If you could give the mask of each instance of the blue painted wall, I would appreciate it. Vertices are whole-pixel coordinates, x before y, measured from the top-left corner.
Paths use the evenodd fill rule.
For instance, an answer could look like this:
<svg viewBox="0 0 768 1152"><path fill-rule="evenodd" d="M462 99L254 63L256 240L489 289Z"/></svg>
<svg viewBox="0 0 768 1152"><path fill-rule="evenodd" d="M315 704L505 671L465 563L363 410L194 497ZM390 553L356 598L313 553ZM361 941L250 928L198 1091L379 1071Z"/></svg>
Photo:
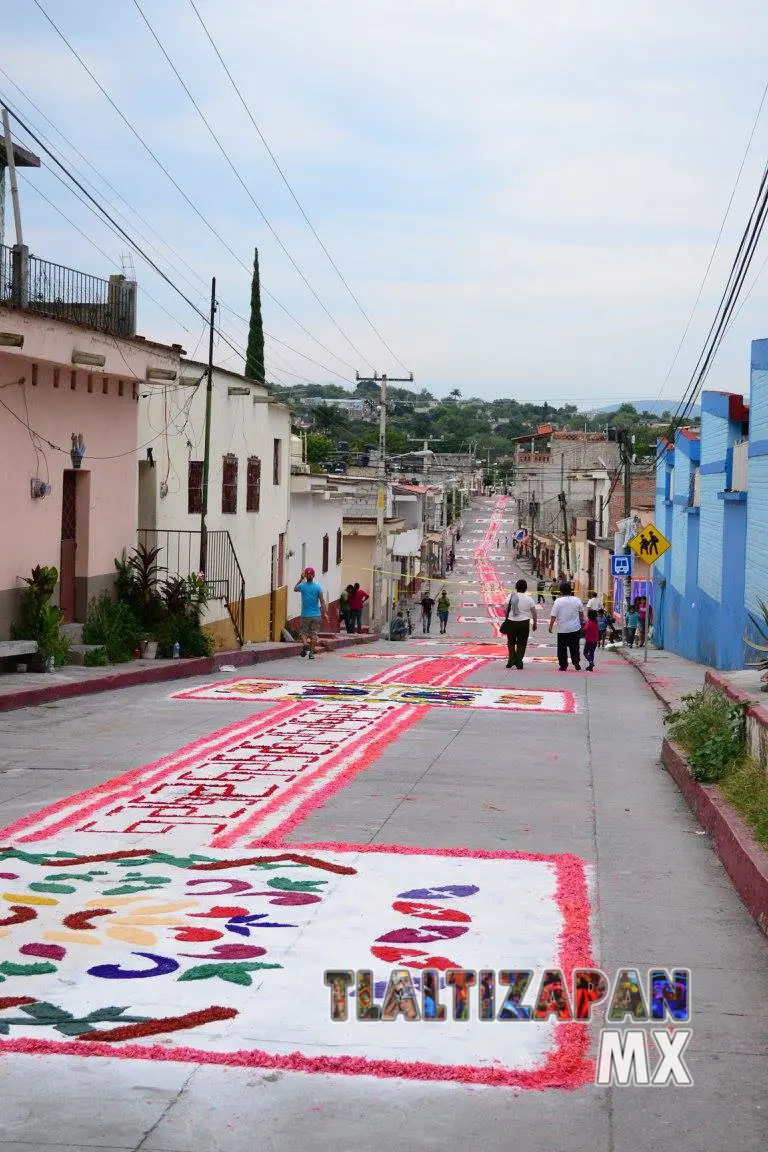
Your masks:
<svg viewBox="0 0 768 1152"><path fill-rule="evenodd" d="M747 626L750 596L768 599L768 340L753 344L751 402L757 402L758 421L750 415L750 469L748 494L731 492L733 445L743 438L744 407L741 398L723 393L703 393L700 441L678 432L674 446L660 446L657 454L656 521L673 546L654 571L657 609L656 643L685 657L718 669L741 668L745 661L744 633ZM698 468L700 484L700 507L691 506L691 481ZM669 475L674 475L672 501Z"/></svg>

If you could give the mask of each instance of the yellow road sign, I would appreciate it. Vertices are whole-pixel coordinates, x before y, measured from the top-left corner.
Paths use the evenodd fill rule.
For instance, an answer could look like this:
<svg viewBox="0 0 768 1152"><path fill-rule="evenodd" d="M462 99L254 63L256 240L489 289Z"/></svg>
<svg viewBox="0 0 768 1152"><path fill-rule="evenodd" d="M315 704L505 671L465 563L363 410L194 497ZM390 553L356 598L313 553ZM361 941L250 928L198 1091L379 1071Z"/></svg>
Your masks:
<svg viewBox="0 0 768 1152"><path fill-rule="evenodd" d="M657 529L653 523L648 523L629 542L629 546L640 560L652 566L671 546L670 541Z"/></svg>

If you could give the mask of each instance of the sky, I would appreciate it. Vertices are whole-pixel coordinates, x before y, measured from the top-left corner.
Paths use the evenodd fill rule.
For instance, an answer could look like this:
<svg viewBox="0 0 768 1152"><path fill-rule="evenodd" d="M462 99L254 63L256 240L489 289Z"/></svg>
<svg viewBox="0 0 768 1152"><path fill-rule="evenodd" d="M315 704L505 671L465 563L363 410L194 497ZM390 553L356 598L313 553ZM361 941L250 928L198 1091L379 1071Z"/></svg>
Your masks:
<svg viewBox="0 0 768 1152"><path fill-rule="evenodd" d="M763 107L720 243L683 347L665 384L716 239L768 79L768 5L755 0L454 0L194 0L209 30L298 199L383 340L364 318L299 213L187 0L141 0L142 8L249 191L242 188L130 0L39 0L128 120L234 254L215 237L116 113L32 0L4 14L0 95L94 185L100 199L121 211L120 223L204 314L214 275L225 339L217 338L216 362L239 371L245 346L254 245L259 248L268 378L282 382L354 383L355 373L414 374L417 390L590 407L625 399L676 399L684 392L706 336L756 193L768 150L768 98ZM21 192L25 241L36 255L98 275L129 269L130 243L112 233L56 179L57 166L45 155L42 169L24 171ZM205 357L204 319L133 252L140 289L139 331ZM706 387L748 391L749 341L768 335L768 268L757 282L720 349ZM317 301L258 212L249 192L327 310ZM757 249L747 289L768 257L768 238ZM13 243L11 205L7 205L5 243Z"/></svg>

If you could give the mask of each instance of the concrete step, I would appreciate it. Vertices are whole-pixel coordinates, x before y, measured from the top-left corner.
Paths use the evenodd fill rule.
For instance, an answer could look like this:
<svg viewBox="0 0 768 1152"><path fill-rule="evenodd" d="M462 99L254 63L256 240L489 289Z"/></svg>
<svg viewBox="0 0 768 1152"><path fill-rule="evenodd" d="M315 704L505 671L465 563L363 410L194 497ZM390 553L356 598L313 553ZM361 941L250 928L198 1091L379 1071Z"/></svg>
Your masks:
<svg viewBox="0 0 768 1152"><path fill-rule="evenodd" d="M91 652L103 647L102 645L91 645L79 643L73 643L70 647L66 664L73 665L83 666L85 662L85 657L87 653Z"/></svg>
<svg viewBox="0 0 768 1152"><path fill-rule="evenodd" d="M68 638L71 644L76 645L82 644L83 624L74 622L61 625L60 629L60 633Z"/></svg>

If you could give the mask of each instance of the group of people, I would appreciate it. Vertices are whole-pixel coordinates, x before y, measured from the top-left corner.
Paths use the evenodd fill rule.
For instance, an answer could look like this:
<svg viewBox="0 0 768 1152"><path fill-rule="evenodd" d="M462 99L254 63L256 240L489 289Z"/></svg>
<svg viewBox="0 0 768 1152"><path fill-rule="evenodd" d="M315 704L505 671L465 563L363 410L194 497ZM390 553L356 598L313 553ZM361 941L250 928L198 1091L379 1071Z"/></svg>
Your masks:
<svg viewBox="0 0 768 1152"><path fill-rule="evenodd" d="M586 606L574 595L571 581L564 580L559 583L552 607L549 624L549 634L557 627L557 654L560 671L567 671L569 660L574 669L580 670L582 657L581 641L584 640L583 656L587 671L594 671L597 647L604 647L610 626L610 620L597 594L593 593ZM508 653L507 668L523 669L523 661L531 631L536 631L538 626L538 610L544 603L541 577L537 582L537 602L527 593L527 580L520 578L507 603L502 632L507 637Z"/></svg>
<svg viewBox="0 0 768 1152"><path fill-rule="evenodd" d="M445 587L443 586L436 601L429 591L425 591L420 602L421 611L422 629L424 635L430 635L433 611L436 607L440 628L440 634L446 634L448 620L451 604ZM405 640L410 633L409 620L402 609L398 609L390 622L389 635L390 640Z"/></svg>
<svg viewBox="0 0 768 1152"><path fill-rule="evenodd" d="M369 598L369 594L361 588L359 583L347 585L341 593L339 600L339 631L343 621L347 633L362 633L362 615L365 604Z"/></svg>

